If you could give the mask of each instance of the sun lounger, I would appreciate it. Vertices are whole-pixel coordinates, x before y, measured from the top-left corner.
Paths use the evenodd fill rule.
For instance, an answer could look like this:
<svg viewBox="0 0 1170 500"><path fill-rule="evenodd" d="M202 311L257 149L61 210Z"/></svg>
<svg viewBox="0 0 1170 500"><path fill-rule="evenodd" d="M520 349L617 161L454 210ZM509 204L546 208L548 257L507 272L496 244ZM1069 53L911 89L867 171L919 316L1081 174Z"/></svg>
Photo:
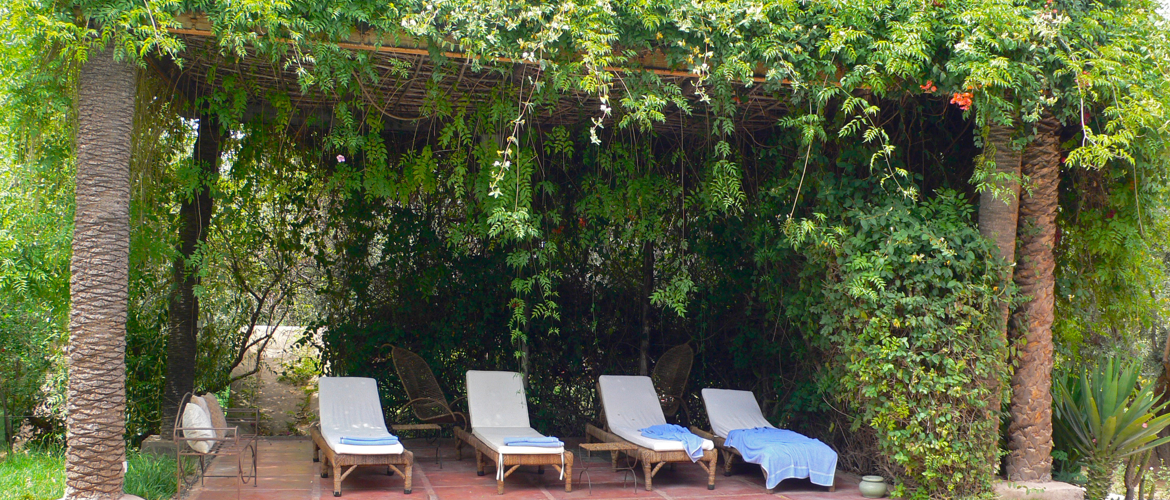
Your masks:
<svg viewBox="0 0 1170 500"><path fill-rule="evenodd" d="M543 466L550 465L560 473L564 480L566 492L571 492L573 453L564 449L564 442L544 436L530 426L526 397L521 376L515 372L493 371L467 371L467 397L472 433L458 427L453 429L458 438L468 443L476 450L477 470L479 476L485 475L485 455L496 462L497 493L504 494L504 479L522 465L537 465L543 473Z"/></svg>
<svg viewBox="0 0 1170 500"><path fill-rule="evenodd" d="M322 461L321 477L328 477L331 472L334 480L334 496L341 496L341 483L358 465L385 465L404 478L404 493L411 494L413 454L405 449L387 430L383 415L376 381L369 378L347 377L320 377L319 382L320 421L312 426L310 431L314 445L314 461ZM342 473L342 467L350 467Z"/></svg>
<svg viewBox="0 0 1170 500"><path fill-rule="evenodd" d="M645 490L652 490L652 478L666 463L685 462L694 462L685 450L683 441L653 439L642 435L641 430L657 425L666 424L661 405L650 378L643 376L614 376L606 375L599 377L598 386L606 428L602 430L592 425L586 426L587 440L594 439L601 442L630 443L638 448L634 450L615 452L613 457L615 468L618 453L626 454L642 463L645 479ZM704 438L701 448L704 454L697 462L708 474L708 489L714 489L715 470L718 454L714 448L714 442Z"/></svg>
<svg viewBox="0 0 1170 500"><path fill-rule="evenodd" d="M732 463L736 457L761 465L765 475L767 488L772 489L782 480L792 478L808 478L815 484L828 487L830 491L835 491L834 480L837 458L836 452L819 440L809 438L789 430L777 429L766 420L753 394L749 391L714 389L702 389L702 394L712 428L711 434L692 427L692 432L712 439L724 456L725 475L730 475Z"/></svg>

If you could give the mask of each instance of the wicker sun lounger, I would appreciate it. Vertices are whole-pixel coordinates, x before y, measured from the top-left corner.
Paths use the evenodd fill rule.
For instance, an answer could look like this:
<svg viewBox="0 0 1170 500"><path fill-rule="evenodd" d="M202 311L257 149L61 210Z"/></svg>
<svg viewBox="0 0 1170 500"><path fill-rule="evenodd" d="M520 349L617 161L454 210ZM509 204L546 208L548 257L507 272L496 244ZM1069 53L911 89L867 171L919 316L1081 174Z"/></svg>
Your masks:
<svg viewBox="0 0 1170 500"><path fill-rule="evenodd" d="M572 492L572 467L574 459L572 452L564 450L563 446L552 448L529 446L508 446L503 443L508 438L532 438L545 437L530 426L526 398L520 374L514 372L492 371L467 371L468 403L472 432L459 428L453 429L457 437L476 449L477 475L485 476L485 456L496 463L497 494L504 494L504 479L523 465L536 465L542 473L544 465L550 466L562 474L566 492Z"/></svg>
<svg viewBox="0 0 1170 500"><path fill-rule="evenodd" d="M643 376L599 376L598 387L606 428L604 430L592 425L586 425L586 441L630 443L637 449L613 452L613 461L615 469L619 454L624 454L641 462L645 478L645 490L652 491L652 478L667 463L692 462L681 442L648 438L641 435L640 429L666 423L659 400L650 378ZM718 454L710 440L705 440L703 444L703 457L696 463L708 473L708 489L713 491Z"/></svg>
<svg viewBox="0 0 1170 500"><path fill-rule="evenodd" d="M703 388L702 394L712 428L711 432L704 431L693 426L689 427L692 432L704 438L712 440L724 459L724 475L730 477L734 461L744 461L738 450L725 444L730 431L737 429L772 428L772 424L765 419L759 406L752 392ZM827 486L829 492L835 492L835 484ZM762 469L767 480L768 472Z"/></svg>
<svg viewBox="0 0 1170 500"><path fill-rule="evenodd" d="M320 422L313 425L310 430L314 447L314 461L321 461L321 478L333 474L334 496L341 496L341 482L359 465L383 465L404 477L404 494L410 494L412 487L413 455L400 444L374 446L342 444L340 438L370 438L388 436L376 383L373 379L353 377L321 377L319 381Z"/></svg>

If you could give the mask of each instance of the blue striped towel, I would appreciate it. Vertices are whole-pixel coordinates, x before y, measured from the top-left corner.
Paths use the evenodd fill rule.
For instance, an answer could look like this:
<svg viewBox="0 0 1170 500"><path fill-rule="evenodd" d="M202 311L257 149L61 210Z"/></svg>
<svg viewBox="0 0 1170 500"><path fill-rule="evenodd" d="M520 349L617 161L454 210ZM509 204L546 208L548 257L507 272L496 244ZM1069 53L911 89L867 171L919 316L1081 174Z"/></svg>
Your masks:
<svg viewBox="0 0 1170 500"><path fill-rule="evenodd" d="M340 444L363 446L385 446L396 445L400 443L398 437L391 435L385 435L387 436L375 437L340 437Z"/></svg>
<svg viewBox="0 0 1170 500"><path fill-rule="evenodd" d="M555 437L513 437L504 439L504 446L517 446L540 447L555 448L564 446L564 443Z"/></svg>

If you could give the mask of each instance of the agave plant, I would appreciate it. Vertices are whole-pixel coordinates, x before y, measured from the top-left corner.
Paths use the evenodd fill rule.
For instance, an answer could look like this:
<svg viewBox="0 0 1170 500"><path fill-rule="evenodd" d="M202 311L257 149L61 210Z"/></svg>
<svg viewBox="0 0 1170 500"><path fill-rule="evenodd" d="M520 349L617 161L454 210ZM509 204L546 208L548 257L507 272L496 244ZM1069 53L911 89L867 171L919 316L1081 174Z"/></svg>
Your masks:
<svg viewBox="0 0 1170 500"><path fill-rule="evenodd" d="M1157 415L1168 403L1157 404L1152 384L1139 385L1139 367L1133 363L1116 362L1112 359L1094 368L1089 368L1076 378L1065 375L1058 377L1054 397L1054 429L1060 439L1071 447L1077 458L1087 465L1086 500L1103 500L1108 493L1113 473L1122 460L1170 441L1170 437L1159 438L1158 433L1170 423L1170 414Z"/></svg>

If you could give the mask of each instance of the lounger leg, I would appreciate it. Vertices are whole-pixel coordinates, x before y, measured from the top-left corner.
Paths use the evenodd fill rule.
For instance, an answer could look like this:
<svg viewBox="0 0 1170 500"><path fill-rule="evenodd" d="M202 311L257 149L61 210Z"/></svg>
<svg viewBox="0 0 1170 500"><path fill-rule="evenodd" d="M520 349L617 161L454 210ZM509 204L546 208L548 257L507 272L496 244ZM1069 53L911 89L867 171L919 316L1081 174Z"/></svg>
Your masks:
<svg viewBox="0 0 1170 500"><path fill-rule="evenodd" d="M733 453L723 451L721 453L724 458L724 476L732 476L732 470L734 457Z"/></svg>
<svg viewBox="0 0 1170 500"><path fill-rule="evenodd" d="M620 453L619 451L611 451L611 466L613 471L616 472L619 466L617 465Z"/></svg>
<svg viewBox="0 0 1170 500"><path fill-rule="evenodd" d="M653 478L652 464L647 460L643 460L642 463L644 474L645 491L652 491L652 476Z"/></svg>
<svg viewBox="0 0 1170 500"><path fill-rule="evenodd" d="M544 474L544 468L542 465L538 465L537 473L540 474Z"/></svg>
<svg viewBox="0 0 1170 500"><path fill-rule="evenodd" d="M497 493L501 495L504 493L504 480L510 471L508 471L502 455L497 454L495 458L497 470ZM513 469L520 467L516 465Z"/></svg>
<svg viewBox="0 0 1170 500"><path fill-rule="evenodd" d="M313 462L319 462L320 453L320 449L318 444L317 443L316 439L313 439Z"/></svg>
<svg viewBox="0 0 1170 500"><path fill-rule="evenodd" d="M413 460L413 454L407 450L405 453L411 453L407 458L404 475L404 494L410 494L412 491L412 482Z"/></svg>
<svg viewBox="0 0 1170 500"><path fill-rule="evenodd" d="M563 471L565 478L565 490L567 493L572 491L572 468L574 460L574 456L572 452L566 451L564 454L564 460Z"/></svg>
<svg viewBox="0 0 1170 500"><path fill-rule="evenodd" d="M335 459L333 466L334 497L341 497L341 483L342 479L341 468L337 465Z"/></svg>
<svg viewBox="0 0 1170 500"><path fill-rule="evenodd" d="M712 456L709 462L709 467L707 467L708 476L708 490L715 490L715 474L717 466L718 457L718 453L711 453Z"/></svg>
<svg viewBox="0 0 1170 500"><path fill-rule="evenodd" d="M476 453L476 457L477 473L478 476L484 476L485 474L484 467L485 469L483 453L477 449L475 453Z"/></svg>

